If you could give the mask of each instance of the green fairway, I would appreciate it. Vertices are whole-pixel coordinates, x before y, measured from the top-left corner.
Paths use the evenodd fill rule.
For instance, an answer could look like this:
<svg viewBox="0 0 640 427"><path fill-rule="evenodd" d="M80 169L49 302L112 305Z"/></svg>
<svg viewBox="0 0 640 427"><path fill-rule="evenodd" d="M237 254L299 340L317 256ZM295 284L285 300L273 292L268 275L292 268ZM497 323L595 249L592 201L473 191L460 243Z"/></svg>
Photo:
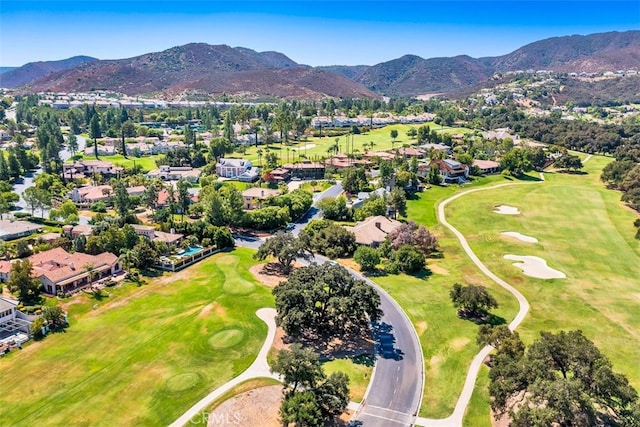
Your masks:
<svg viewBox="0 0 640 427"><path fill-rule="evenodd" d="M506 187L466 195L450 204L447 209L447 219L466 236L474 251L489 268L508 282L516 286L530 302L531 310L518 330L526 342L530 342L543 330L551 331L581 329L612 360L615 370L624 373L636 389L640 389L640 313L638 306L640 291L640 241L634 240L632 222L638 215L624 207L619 200L621 194L604 188L598 179L601 170L611 159L593 156L585 166L588 175L546 174L546 183ZM529 255L538 256L546 260L550 266L565 273L566 279L542 280L525 276L507 260L503 259L504 254ZM470 419L477 420L480 413L487 414L486 373L481 373L480 388L476 390L469 412ZM539 243L531 244L500 236L501 231L516 231L539 239ZM493 206L503 204L519 207L521 214L517 216L499 215L492 213Z"/></svg>
<svg viewBox="0 0 640 427"><path fill-rule="evenodd" d="M246 147L246 154L235 152L229 157L242 157L250 160L260 166L257 150L262 150L262 163L264 163L266 152L271 151L278 155L281 164L302 160L306 157L311 160L318 160L329 157L334 154L329 152L329 148L337 142L342 153L346 153L347 138L344 136L308 137L296 142L291 140L288 146L278 143L271 144L269 148L265 145ZM389 125L366 133L349 136L349 153L362 154L368 151L383 151L395 148L400 148L404 145L416 145L419 140L409 138L405 133L411 128L418 129L421 125L426 125L440 133L450 134L469 133L472 129L460 128L453 128L437 125L432 122L427 123L409 125L403 124ZM390 135L391 130L398 130L398 136L394 142ZM373 148L369 145L373 141Z"/></svg>
<svg viewBox="0 0 640 427"><path fill-rule="evenodd" d="M139 288L132 285L104 290L113 295L100 301L81 295L68 301L71 326L65 334L52 334L41 342L32 344L0 361L0 389L8 391L0 396L2 425L146 425L153 426L169 424L205 395L245 370L256 356L266 335L267 327L255 314L258 308L273 306L273 299L269 289L257 283L248 270L253 263L251 250L238 249L232 252L215 255L175 275L158 278Z"/></svg>
<svg viewBox="0 0 640 427"><path fill-rule="evenodd" d="M157 169L156 160L160 159L164 155L160 154L138 157L130 156L126 159L123 155L119 154L118 155L108 156L99 156L100 160L108 161L118 166L126 168L130 168L134 166L139 166L145 171ZM80 159L95 160L95 156L88 156L80 154L73 158ZM73 161L73 159L68 159L67 162Z"/></svg>
<svg viewBox="0 0 640 427"><path fill-rule="evenodd" d="M633 239L633 213L620 205L618 192L605 189L599 181L599 172L610 159L593 156L585 166L588 175L546 174L547 182L531 184L537 173L525 181L508 180L501 176L481 178L465 188L488 186L511 182L520 184L465 195L447 207L447 220L463 232L480 258L497 274L520 289L533 306L530 313L519 330L528 342L542 330L581 328L612 358L615 368L628 375L636 388L640 385L640 373L635 368L640 362L640 313L635 302L640 291L640 242ZM457 318L447 293L454 282L480 284L488 287L501 305L495 312L509 323L517 311L517 303L511 295L483 276L462 250L457 240L443 227L437 224L435 207L444 199L463 189L457 186L430 188L408 203L408 218L426 225L438 235L445 258L427 261L432 273L422 278L390 276L375 278L405 309L419 332L425 358L426 381L420 415L434 418L445 417L451 414L465 379L469 363L479 349L475 342L477 326ZM509 253L520 255L535 255L546 259L550 266L566 273L569 279L543 280L529 278L501 257ZM466 425L490 425L487 386L487 370L483 369L465 421ZM499 235L503 231L516 231L541 239L539 244L527 244ZM523 214L514 217L492 213L493 207L500 204L518 206Z"/></svg>

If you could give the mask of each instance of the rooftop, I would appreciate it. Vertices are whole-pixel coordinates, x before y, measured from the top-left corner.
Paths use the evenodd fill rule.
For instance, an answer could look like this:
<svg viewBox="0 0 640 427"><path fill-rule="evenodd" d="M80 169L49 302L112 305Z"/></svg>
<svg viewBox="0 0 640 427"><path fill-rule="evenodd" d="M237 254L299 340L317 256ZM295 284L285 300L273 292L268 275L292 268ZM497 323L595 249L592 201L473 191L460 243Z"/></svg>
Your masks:
<svg viewBox="0 0 640 427"><path fill-rule="evenodd" d="M42 228L42 226L38 224L32 223L27 221L7 220L0 220L0 239L28 232L34 232Z"/></svg>

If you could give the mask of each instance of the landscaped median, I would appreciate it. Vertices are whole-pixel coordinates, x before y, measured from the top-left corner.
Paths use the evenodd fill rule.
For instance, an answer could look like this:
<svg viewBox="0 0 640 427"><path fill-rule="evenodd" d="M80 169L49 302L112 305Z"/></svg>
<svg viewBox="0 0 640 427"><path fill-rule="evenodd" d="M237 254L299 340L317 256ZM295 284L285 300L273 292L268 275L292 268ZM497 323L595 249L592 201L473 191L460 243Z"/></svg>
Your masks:
<svg viewBox="0 0 640 427"><path fill-rule="evenodd" d="M255 314L259 308L273 306L273 298L268 288L258 283L249 272L253 251L239 248L232 252L221 253L178 273L150 280L149 284L139 287L132 285L109 289L110 296L99 301L84 295L65 301L72 325L65 334L55 334L40 342L34 343L2 360L0 364L0 389L12 391L1 395L2 423L13 425L45 424L52 425L166 425L182 415L184 411L208 393L244 371L253 361L264 341L267 327Z"/></svg>

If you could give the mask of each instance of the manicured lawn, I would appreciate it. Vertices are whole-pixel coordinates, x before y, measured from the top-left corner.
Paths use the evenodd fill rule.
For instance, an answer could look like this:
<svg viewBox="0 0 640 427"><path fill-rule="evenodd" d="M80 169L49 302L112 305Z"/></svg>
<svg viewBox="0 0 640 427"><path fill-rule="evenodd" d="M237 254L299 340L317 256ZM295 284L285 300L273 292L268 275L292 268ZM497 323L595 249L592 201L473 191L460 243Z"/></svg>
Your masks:
<svg viewBox="0 0 640 427"><path fill-rule="evenodd" d="M242 157L250 160L260 166L257 149L262 149L262 160L264 164L266 152L269 150L277 154L281 163L285 163L297 161L305 156L309 159L316 160L333 155L328 152L329 147L335 144L337 137L341 152L346 152L346 139L344 135L339 137L332 136L318 137L308 137L297 141L290 141L289 147L279 143L271 144L269 149L264 145L248 147L245 154L235 152L229 157ZM367 151L381 151L401 147L406 144L413 145L417 143L417 139L411 139L405 133L411 128L418 129L422 124L409 125L401 124L396 124L373 130L367 133L349 136L349 152L364 154ZM451 128L430 122L425 124L440 133L454 134L472 132L468 128ZM390 135L391 130L398 130L398 136L394 142ZM374 143L373 148L368 147L370 142Z"/></svg>
<svg viewBox="0 0 640 427"><path fill-rule="evenodd" d="M148 171L157 169L156 160L164 156L160 154L138 157L129 156L127 159L123 155L119 154L118 155L108 156L99 156L100 160L108 161L113 163L118 166L129 168L133 167L134 165L142 167L143 170ZM74 157L80 159L84 158L88 160L95 160L95 156L84 156L80 154ZM67 161L71 162L72 158Z"/></svg>
<svg viewBox="0 0 640 427"><path fill-rule="evenodd" d="M640 291L640 241L634 240L632 223L637 214L624 207L619 201L620 193L606 189L599 181L600 170L612 159L593 156L585 166L588 175L546 174L546 182L541 184L516 186L470 194L452 202L447 211L448 220L465 235L475 252L491 270L519 289L531 303L531 310L518 330L525 341L530 342L543 330L551 331L581 329L612 360L615 370L624 373L636 389L640 389L640 313L638 306ZM525 276L507 260L503 259L504 254L533 255L546 259L550 266L565 273L566 279L542 280ZM481 413L487 414L486 373L481 373L481 381L469 409L468 425L476 425ZM501 231L516 231L540 239L538 244L529 244L500 236ZM494 205L504 204L520 208L521 216L498 215L491 212Z"/></svg>
<svg viewBox="0 0 640 427"><path fill-rule="evenodd" d="M53 334L41 342L32 344L0 361L0 390L12 390L0 396L3 424L12 425L168 425L206 394L240 373L250 365L263 343L267 327L255 314L257 309L274 305L269 289L257 283L248 270L253 263L251 250L238 249L232 252L218 254L172 276L158 278L139 288L132 285L104 290L113 295L100 301L84 296L67 301L72 326L63 334Z"/></svg>
<svg viewBox="0 0 640 427"><path fill-rule="evenodd" d="M323 368L327 376L335 372L341 371L349 377L350 400L356 402L360 402L363 397L370 380L373 367L370 358L361 356L356 358L342 358L324 362Z"/></svg>
<svg viewBox="0 0 640 427"><path fill-rule="evenodd" d="M611 357L617 369L628 375L637 388L640 384L640 373L635 368L640 362L640 313L635 302L640 291L640 242L633 239L633 213L619 204L619 193L605 189L598 180L599 172L610 159L593 156L586 165L587 175L545 174L548 182L531 185L519 185L469 194L451 203L447 210L447 219L465 234L483 261L500 276L520 289L532 304L532 311L519 330L529 342L542 330L581 328ZM420 416L439 418L450 415L460 392L471 360L479 349L475 343L477 325L457 318L447 293L454 282L486 285L501 305L494 313L510 322L518 308L514 298L482 275L463 252L457 240L443 227L437 224L435 209L439 202L462 189L457 186L431 188L408 202L408 218L425 225L438 236L445 258L428 260L432 273L421 277L389 276L375 278L405 309L419 332L425 358L426 382ZM548 260L551 266L567 273L569 279L545 281L526 277L501 256L508 253L540 256ZM488 412L487 369L480 373L479 384L468 411L467 425L489 425ZM541 243L533 245L500 237L500 231L516 231L539 238ZM524 214L515 217L491 213L494 205L504 204L520 207ZM489 176L464 187L495 185L510 182L502 176ZM530 181L538 175L531 174Z"/></svg>

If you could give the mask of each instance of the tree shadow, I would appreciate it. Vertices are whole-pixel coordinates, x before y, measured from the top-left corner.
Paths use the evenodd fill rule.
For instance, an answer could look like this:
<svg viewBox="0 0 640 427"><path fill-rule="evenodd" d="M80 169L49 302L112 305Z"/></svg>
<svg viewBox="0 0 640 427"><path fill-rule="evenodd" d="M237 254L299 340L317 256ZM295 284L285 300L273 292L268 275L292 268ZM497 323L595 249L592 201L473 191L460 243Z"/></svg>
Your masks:
<svg viewBox="0 0 640 427"><path fill-rule="evenodd" d="M471 312L467 310L458 310L457 314L459 318L464 320L468 320L478 325L490 325L494 327L497 326L507 324L506 320L502 317L485 311L483 312Z"/></svg>
<svg viewBox="0 0 640 427"><path fill-rule="evenodd" d="M412 276L417 278L421 280L426 280L433 274L431 270L428 268L424 268L419 271L413 274Z"/></svg>
<svg viewBox="0 0 640 427"><path fill-rule="evenodd" d="M543 181L539 177L535 177L530 175L524 174L522 174L518 176L515 178L519 181L539 182Z"/></svg>

